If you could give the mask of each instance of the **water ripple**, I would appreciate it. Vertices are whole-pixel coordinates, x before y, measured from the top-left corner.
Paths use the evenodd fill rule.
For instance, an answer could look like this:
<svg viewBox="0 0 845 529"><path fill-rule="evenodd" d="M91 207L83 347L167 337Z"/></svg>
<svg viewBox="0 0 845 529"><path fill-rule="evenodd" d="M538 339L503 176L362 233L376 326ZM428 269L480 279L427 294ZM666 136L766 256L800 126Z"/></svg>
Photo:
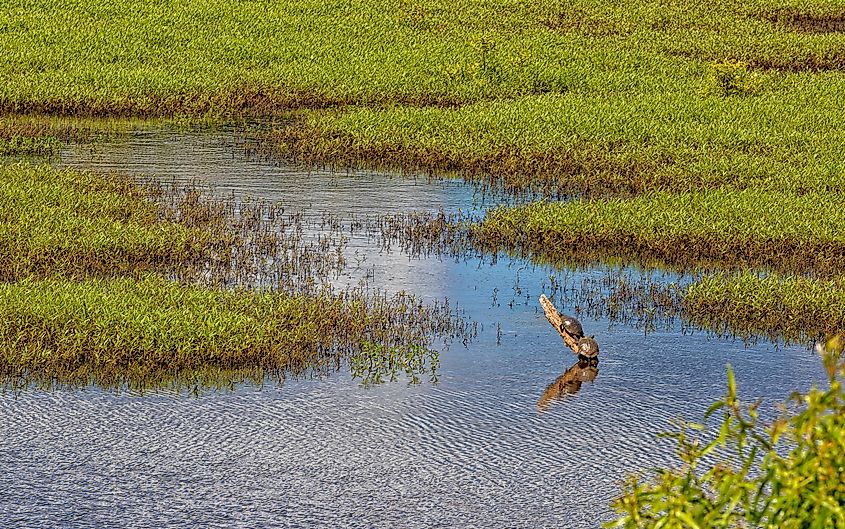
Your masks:
<svg viewBox="0 0 845 529"><path fill-rule="evenodd" d="M146 528L173 527L548 527L593 528L610 517L609 503L627 473L665 464L674 449L670 441L654 439L676 417L698 418L712 400L723 393L725 364L733 363L743 396L762 399L769 410L789 393L824 378L819 364L803 349L758 344L748 348L735 342L673 332L651 334L585 317L584 326L601 341L602 352L596 380L583 382L576 394L562 395L541 412L537 403L546 388L575 362L534 305L491 303L491 292L508 292L518 274L521 286L536 300L550 271L515 266L504 260L494 265L383 254L360 245L377 264L376 286L410 290L459 304L486 329L468 348L454 346L442 354L441 383L413 386L397 383L364 389L343 372L322 380L289 380L283 385L190 397L165 394L138 396L89 389L0 395L0 527ZM304 206L353 212L472 206L472 192L454 182L425 184L373 173L333 176L326 172L307 175L239 155L230 138L206 134L140 133L124 141L94 146L95 152L67 151L65 165L185 178L204 178L228 192L247 192Z"/></svg>

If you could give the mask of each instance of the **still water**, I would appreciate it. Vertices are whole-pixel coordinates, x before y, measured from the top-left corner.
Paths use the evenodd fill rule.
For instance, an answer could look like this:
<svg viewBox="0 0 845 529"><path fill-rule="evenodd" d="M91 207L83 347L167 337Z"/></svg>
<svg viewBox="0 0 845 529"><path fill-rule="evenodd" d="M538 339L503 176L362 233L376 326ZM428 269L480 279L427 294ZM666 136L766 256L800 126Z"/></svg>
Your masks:
<svg viewBox="0 0 845 529"><path fill-rule="evenodd" d="M794 390L804 390L824 378L820 363L806 348L744 343L668 327L646 335L641 329L583 316L584 329L602 344L599 366L571 370L565 380L557 380L576 362L542 314L536 300L549 286L550 273L575 281L610 273L604 268L565 273L503 258L495 262L443 257L412 258L398 251L385 252L363 235L349 240L349 272L337 282L350 284L365 275L373 285L391 291L408 290L432 300L447 298L483 327L476 341L442 350L439 382L410 386L402 382L364 388L346 370L319 380L294 380L196 397L161 393L141 396L90 389L0 395L0 527L545 527L594 528L612 516L609 505L626 474L664 464L674 448L670 441L654 439L676 417L699 418L711 401L723 393L726 363L734 365L741 392L748 399L761 398L769 410ZM419 210L480 211L480 198L463 183L369 172L335 172L286 167L246 155L231 133L141 131L91 146L69 146L62 155L61 166L211 184L218 193L263 197L310 214L364 215ZM559 310L573 314L576 306L559 304Z"/></svg>

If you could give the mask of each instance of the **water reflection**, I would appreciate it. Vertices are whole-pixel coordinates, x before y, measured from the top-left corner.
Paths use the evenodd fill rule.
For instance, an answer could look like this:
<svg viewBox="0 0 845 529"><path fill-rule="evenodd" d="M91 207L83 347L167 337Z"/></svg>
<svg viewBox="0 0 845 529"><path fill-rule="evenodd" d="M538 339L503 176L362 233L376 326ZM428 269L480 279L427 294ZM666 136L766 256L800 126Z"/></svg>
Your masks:
<svg viewBox="0 0 845 529"><path fill-rule="evenodd" d="M598 367L599 361L597 357L588 358L580 355L577 362L570 367L544 390L537 404L539 410L544 411L556 402L560 402L565 396L577 394L584 382L593 382L596 378L598 374Z"/></svg>
<svg viewBox="0 0 845 529"><path fill-rule="evenodd" d="M347 376L330 375L314 380L288 378L282 387L268 383L258 392L248 385L187 400L164 392L137 398L120 391L26 391L0 399L0 527L315 527L544 527L593 528L610 518L609 505L626 473L657 466L674 454L674 442L654 438L675 417L699 417L724 391L725 362L733 363L743 394L771 405L825 377L817 359L798 347L775 348L764 341L752 346L699 333L688 335L654 309L677 292L664 289L677 278L630 274L644 283L621 282L606 269L554 270L503 256L494 261L433 256L413 257L397 247L382 248L363 236L349 235L346 282L357 284L357 275L369 274L371 287L393 291L406 290L432 303L445 297L482 325L476 341L444 351L438 384L389 384L363 389ZM344 218L412 211L466 210L475 207L472 191L456 181L428 182L372 173L301 172L246 158L222 135L143 133L122 142L66 150L63 166L212 184L222 195L255 196L307 215L319 225L323 212ZM576 314L588 331L599 333L603 359L601 388L580 387L598 376L597 364L579 361L548 386L538 404L538 394L560 371L561 343L535 303L544 291L563 313ZM630 325L611 325L620 308L632 307ZM651 329L648 337L635 327L639 323ZM664 367L660 377L654 377L655 362Z"/></svg>

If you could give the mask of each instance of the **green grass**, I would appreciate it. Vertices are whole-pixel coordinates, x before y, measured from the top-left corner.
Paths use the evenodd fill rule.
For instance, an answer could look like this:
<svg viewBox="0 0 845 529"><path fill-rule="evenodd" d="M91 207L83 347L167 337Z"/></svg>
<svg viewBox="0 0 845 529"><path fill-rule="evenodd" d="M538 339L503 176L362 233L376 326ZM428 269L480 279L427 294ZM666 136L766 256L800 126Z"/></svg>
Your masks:
<svg viewBox="0 0 845 529"><path fill-rule="evenodd" d="M278 131L270 137L280 144L281 153L310 161L405 166L434 171L457 171L479 180L503 183L512 190L530 188L553 195L596 194L629 194L655 190L683 191L706 188L759 188L796 193L840 189L845 181L845 167L838 150L845 138L843 123L827 118L840 112L840 96L845 95L845 76L835 75L825 80L814 78L796 80L794 87L753 97L698 96L692 89L680 94L669 88L641 94L554 94L503 101L480 102L457 109L399 107L388 109L361 108L312 116L302 127Z"/></svg>
<svg viewBox="0 0 845 529"><path fill-rule="evenodd" d="M471 227L471 238L486 249L530 254L534 260L569 266L621 260L648 266L683 270L732 270L728 272L696 274L697 279L673 295L661 299L656 308L660 313L677 313L696 327L744 337L761 336L801 343L845 328L845 274L845 218L841 213L841 194L815 193L801 195L750 190L736 191L718 190L676 194L664 192L650 193L631 199L578 200L567 203L534 203L518 208L500 208L489 212L484 221ZM634 295L631 305L655 303L646 290L644 299ZM763 274L753 271L765 268L780 272Z"/></svg>
<svg viewBox="0 0 845 529"><path fill-rule="evenodd" d="M813 270L823 274L838 274L845 270L845 218L841 214L841 196L824 193L799 195L753 190L738 191L716 190L675 194L664 192L649 193L633 199L578 200L567 203L535 203L515 208L500 208L489 212L483 222L473 227L477 239L487 247L527 251L539 259L552 260L598 261L610 255L619 255L650 264L688 268L704 263L711 266L748 267L770 266L784 270L801 271Z"/></svg>
<svg viewBox="0 0 845 529"><path fill-rule="evenodd" d="M781 57L793 70L814 65L837 69L844 46L836 36L797 32L767 20L790 5L766 0L751 2L639 2L634 5L591 1L455 0L448 2L397 0L326 2L303 0L274 4L260 1L138 2L11 0L0 10L0 31L3 35L0 66L5 82L0 89L0 108L10 111L169 113L174 111L207 112L254 110L265 114L281 107L355 103L445 104L563 92L597 95L667 91L681 93L699 83L699 60L738 58L754 63ZM792 7L802 12L837 14L842 8L834 2L795 3Z"/></svg>
<svg viewBox="0 0 845 529"><path fill-rule="evenodd" d="M663 1L613 2L609 0L455 0L297 1L273 4L261 1L94 1L10 0L0 10L0 113L104 116L278 116L298 109L298 122L267 135L277 153L317 163L372 165L457 173L516 192L535 190L550 196L589 197L603 200L493 212L480 230L486 240L552 260L568 255L584 260L631 258L675 265L772 266L784 270L814 269L828 276L842 271L842 221L834 214L845 184L845 124L839 117L845 97L845 33L835 31L845 16L841 0ZM152 235L147 225L106 218L83 234L78 219L51 226L52 219L37 215L30 252L6 258L24 264L20 271L68 267L59 260L120 254L120 248L150 248L176 234ZM48 151L53 144L24 135L0 132L0 153ZM81 234L79 246L50 239L49 230ZM116 248L89 236L96 232L123 239Z"/></svg>
<svg viewBox="0 0 845 529"><path fill-rule="evenodd" d="M760 188L800 192L841 188L845 171L839 152L845 133L838 116L845 93L845 34L798 31L789 25L794 18L841 18L844 9L836 1L670 2L642 1L633 4L599 1L454 0L447 2L388 0L326 3L309 0L272 4L264 2L41 2L6 2L0 12L0 111L108 115L272 115L292 109L337 107L327 112L305 112L302 126L272 135L285 154L322 162L401 166L490 177L515 189L534 187L553 194L636 193L658 189L682 191L705 187ZM745 60L760 83L757 96L724 95L711 62Z"/></svg>
<svg viewBox="0 0 845 529"><path fill-rule="evenodd" d="M683 295L683 307L686 317L699 326L722 332L745 335L763 335L798 340L814 339L822 335L830 335L845 329L845 278L825 280L777 275L761 276L748 272L739 274L717 274L704 276L686 288Z"/></svg>
<svg viewBox="0 0 845 529"><path fill-rule="evenodd" d="M370 300L355 296L274 294L251 291L225 291L178 284L154 275L135 279L121 278L74 281L52 278L0 284L0 381L12 387L28 384L84 385L93 383L106 387L152 388L197 383L216 373L223 379L239 375L261 381L263 376L283 377L287 373L322 372L334 369L350 356L363 355L358 362L358 376L373 381L405 371L413 378L436 368L436 353L425 347L432 339L433 312L408 297Z"/></svg>
<svg viewBox="0 0 845 529"><path fill-rule="evenodd" d="M61 147L61 142L55 137L51 135L49 127L45 125L19 121L14 119L2 119L0 123L0 157L5 156L31 155L46 156L57 154Z"/></svg>
<svg viewBox="0 0 845 529"><path fill-rule="evenodd" d="M529 53L519 66L526 71L547 61L539 55L545 37L561 38L537 27L526 4L518 1L465 2L448 5L390 1L322 2L304 0L275 4L249 1L234 3L217 0L209 2L75 2L60 4L50 1L5 3L0 16L0 30L3 34L0 69L7 81L0 91L0 108L9 111L29 111L110 113L231 112L252 111L266 113L293 106L322 106L347 102L403 101L413 104L443 104L490 95L495 87L514 94L535 89L513 70L501 75L508 79L492 88L486 82L451 82L447 70L457 62L475 65L485 52L482 41L488 33L517 35L506 48Z"/></svg>
<svg viewBox="0 0 845 529"><path fill-rule="evenodd" d="M0 156L31 155L44 156L48 156L57 154L61 148L61 144L58 139L51 137L37 137L13 136L9 138L4 138L0 137Z"/></svg>
<svg viewBox="0 0 845 529"><path fill-rule="evenodd" d="M128 273L191 261L201 256L210 239L207 232L159 220L159 207L143 196L143 192L126 179L116 177L108 178L88 173L58 170L49 167L14 164L0 167L0 280L8 281L31 275L63 275L75 277Z"/></svg>

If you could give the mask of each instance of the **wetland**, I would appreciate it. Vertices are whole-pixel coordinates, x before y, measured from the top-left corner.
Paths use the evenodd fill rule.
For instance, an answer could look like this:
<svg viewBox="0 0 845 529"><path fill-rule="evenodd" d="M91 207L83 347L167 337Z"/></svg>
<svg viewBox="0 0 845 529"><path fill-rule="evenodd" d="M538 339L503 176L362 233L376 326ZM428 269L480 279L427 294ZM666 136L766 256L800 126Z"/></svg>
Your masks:
<svg viewBox="0 0 845 529"><path fill-rule="evenodd" d="M837 0L668 1L546 0L190 1L8 0L0 8L0 512L0 527L257 527L586 527L804 527L807 518L845 522L845 497L836 476L845 450L841 352L845 327L844 188L845 13ZM759 418L762 444L765 468L738 462ZM598 357L573 355L576 343L542 296L547 296ZM760 500L760 491L790 490L776 503ZM781 408L792 390L806 394ZM704 425L677 422L705 415ZM794 446L775 445L784 432ZM707 429L725 412L721 429Z"/></svg>
<svg viewBox="0 0 845 529"><path fill-rule="evenodd" d="M277 263L295 245L330 244L317 254L333 256L328 264L317 258L289 267L204 264L181 278L207 285L185 289L155 276L74 280L72 270L60 279L5 284L4 311L22 317L22 303L41 308L78 335L61 344L61 369L33 365L2 398L4 463L15 469L0 516L12 524L38 518L56 525L96 526L118 522L140 527L187 523L223 526L331 524L512 526L566 524L573 527L595 527L595 518L612 519L609 504L627 473L656 466L673 454L672 443L654 438L676 417L698 415L722 392L725 362L732 363L747 395L775 404L789 390L805 390L824 373L805 341L794 345L764 338L742 341L730 327L713 332L684 315L670 288L683 282L685 275L629 265L596 264L561 267L502 252L491 253L441 236L409 236L435 224L476 223L495 199L460 181L368 171L312 169L282 164L256 155L240 132L150 128L115 135L92 143L69 143L50 162L58 175L114 174L113 182L159 182L157 189L202 190L209 204L265 204L256 218L282 224L289 238L271 245ZM375 360L362 349L326 352L318 343L291 341L265 306L280 301L238 289L250 282L260 291L322 296L317 317L358 295L364 304L358 314L339 307L339 324L304 334L311 340L332 340L332 332L344 332L343 343L355 344L359 319L386 318L374 327L411 331L366 338L430 344L436 355L418 350ZM601 344L600 362L578 362L547 322L537 301L541 293L549 294L562 311L576 315ZM159 355L139 364L108 357L104 366L73 362L72 351L89 360L104 340L97 331L121 340L120 350ZM418 301L411 324L388 321L399 294ZM293 350L308 352L308 369L290 369L271 354L276 346L288 362ZM202 340L204 319L214 322L222 311L227 328ZM299 271L299 280L268 274L271 270ZM261 356L237 359L238 348L261 352ZM184 208L184 191L164 202ZM427 329L414 328L425 313L433 324ZM300 302L296 312L309 313L313 302ZM142 323L151 319L164 329L160 333ZM45 457L60 446L62 460ZM227 294L203 290L224 284ZM325 278L329 286L315 286L314 277ZM168 497L151 510L152 497ZM134 321L120 320L130 306ZM271 221L267 204L279 215ZM227 483L223 496L216 483Z"/></svg>

